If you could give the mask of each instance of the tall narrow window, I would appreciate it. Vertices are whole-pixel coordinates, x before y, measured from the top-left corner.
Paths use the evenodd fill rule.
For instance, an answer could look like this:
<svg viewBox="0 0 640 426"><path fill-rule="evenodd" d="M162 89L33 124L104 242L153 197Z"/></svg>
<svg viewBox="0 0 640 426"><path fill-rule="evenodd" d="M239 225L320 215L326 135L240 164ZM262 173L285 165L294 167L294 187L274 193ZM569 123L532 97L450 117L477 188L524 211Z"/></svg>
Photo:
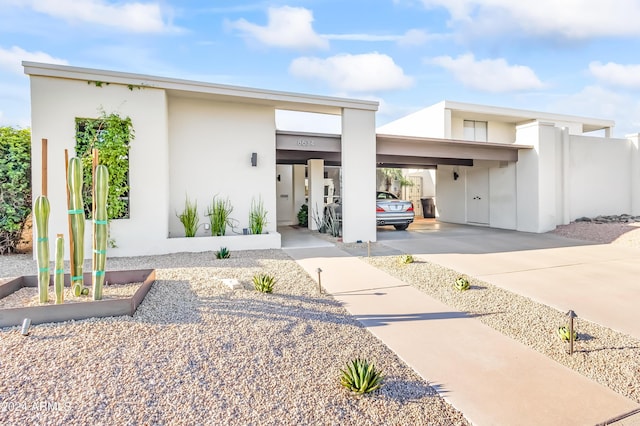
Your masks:
<svg viewBox="0 0 640 426"><path fill-rule="evenodd" d="M121 118L115 114L110 114L97 119L81 118L76 118L76 156L82 158L84 171L83 188L83 194L86 216L91 218L92 204L91 194L92 178L92 149L96 147L99 151L99 163L107 166L109 170L109 190L107 202L108 219L121 219L130 217L129 182L129 154L130 142L133 138L133 128L130 118Z"/></svg>
<svg viewBox="0 0 640 426"><path fill-rule="evenodd" d="M464 120L464 131L463 136L465 140L486 142L488 141L487 128L487 122L485 121Z"/></svg>

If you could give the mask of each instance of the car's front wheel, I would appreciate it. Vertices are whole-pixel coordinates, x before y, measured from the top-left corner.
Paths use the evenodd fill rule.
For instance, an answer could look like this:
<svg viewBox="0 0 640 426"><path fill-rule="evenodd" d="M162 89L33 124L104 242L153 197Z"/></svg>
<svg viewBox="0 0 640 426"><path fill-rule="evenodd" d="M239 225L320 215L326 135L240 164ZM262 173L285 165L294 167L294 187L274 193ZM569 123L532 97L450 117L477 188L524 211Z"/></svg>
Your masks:
<svg viewBox="0 0 640 426"><path fill-rule="evenodd" d="M406 230L408 228L409 224L402 224L400 225L394 225L395 229L398 230Z"/></svg>

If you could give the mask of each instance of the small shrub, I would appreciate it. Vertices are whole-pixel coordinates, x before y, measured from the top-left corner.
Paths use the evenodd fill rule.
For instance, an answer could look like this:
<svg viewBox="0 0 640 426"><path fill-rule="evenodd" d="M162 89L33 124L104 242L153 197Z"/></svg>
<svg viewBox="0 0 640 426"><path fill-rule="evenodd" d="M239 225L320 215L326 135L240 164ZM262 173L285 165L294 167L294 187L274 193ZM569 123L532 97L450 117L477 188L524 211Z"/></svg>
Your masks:
<svg viewBox="0 0 640 426"><path fill-rule="evenodd" d="M297 215L299 225L302 226L308 226L308 206L307 204L303 204L300 208L300 209Z"/></svg>
<svg viewBox="0 0 640 426"><path fill-rule="evenodd" d="M265 209L261 198L259 198L257 202L255 199L252 200L251 205L249 219L249 228L252 234L262 234L264 228L267 224L266 216L267 218L267 212Z"/></svg>
<svg viewBox="0 0 640 426"><path fill-rule="evenodd" d="M408 254L404 254L399 257L399 262L402 264L409 264L414 262L414 259L412 255Z"/></svg>
<svg viewBox="0 0 640 426"><path fill-rule="evenodd" d="M214 252L217 259L225 259L230 258L230 251L225 247L221 247L219 251Z"/></svg>
<svg viewBox="0 0 640 426"><path fill-rule="evenodd" d="M253 279L254 286L256 290L265 293L272 293L276 280L274 276L267 274L262 273L254 276Z"/></svg>
<svg viewBox="0 0 640 426"><path fill-rule="evenodd" d="M199 227L199 218L197 212L197 202L191 203L187 195L185 202L185 206L183 211L180 215L176 213L176 215L180 220L184 227L186 237L194 237Z"/></svg>
<svg viewBox="0 0 640 426"><path fill-rule="evenodd" d="M381 371L377 370L373 364L364 359L357 358L348 363L346 369L341 369L341 375L340 382L342 386L353 392L360 394L368 393L376 390L381 386L383 377Z"/></svg>
<svg viewBox="0 0 640 426"><path fill-rule="evenodd" d="M464 291L468 290L470 288L470 284L467 278L465 277L458 277L456 280L454 285L457 290Z"/></svg>
<svg viewBox="0 0 640 426"><path fill-rule="evenodd" d="M570 337L570 331L569 327L565 326L562 326L558 328L557 333L561 340L565 341L569 341ZM579 340L579 337L576 331L574 329L574 336L573 340L575 341Z"/></svg>
<svg viewBox="0 0 640 426"><path fill-rule="evenodd" d="M227 225L231 225L230 213L234 210L228 198L224 199L219 199L214 197L210 206L208 206L206 215L209 219L211 232L211 236L224 236L225 234Z"/></svg>

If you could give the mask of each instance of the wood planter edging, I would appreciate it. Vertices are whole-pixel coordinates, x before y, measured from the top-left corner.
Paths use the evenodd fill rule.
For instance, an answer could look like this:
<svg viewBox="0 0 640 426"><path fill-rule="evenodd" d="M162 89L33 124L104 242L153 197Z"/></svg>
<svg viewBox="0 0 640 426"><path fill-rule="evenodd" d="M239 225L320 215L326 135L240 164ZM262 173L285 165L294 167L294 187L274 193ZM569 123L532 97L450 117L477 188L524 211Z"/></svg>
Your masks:
<svg viewBox="0 0 640 426"><path fill-rule="evenodd" d="M30 318L32 324L39 324L51 322L59 322L84 319L126 315L132 316L148 292L155 281L155 269L146 269L144 270L110 271L105 272L105 280L113 285L142 282L142 284L131 297L114 300L103 300L95 301L91 299L82 302L63 304L49 304L29 307L0 309L0 327L19 326L25 318ZM37 287L37 276L22 276L0 284L0 299L24 287ZM83 273L85 282L91 282L91 273ZM69 274L65 274L65 286L70 288L70 279Z"/></svg>

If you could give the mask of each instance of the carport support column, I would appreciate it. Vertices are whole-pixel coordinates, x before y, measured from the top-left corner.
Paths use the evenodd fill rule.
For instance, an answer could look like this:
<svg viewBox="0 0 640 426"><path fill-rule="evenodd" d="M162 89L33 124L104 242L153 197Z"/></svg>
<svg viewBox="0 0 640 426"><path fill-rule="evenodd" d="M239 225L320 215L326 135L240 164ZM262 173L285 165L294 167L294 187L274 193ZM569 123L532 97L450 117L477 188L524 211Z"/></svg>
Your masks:
<svg viewBox="0 0 640 426"><path fill-rule="evenodd" d="M309 190L308 197L308 229L313 230L318 230L317 223L323 221L324 207L324 160L318 159L312 159L307 162L308 168L308 186Z"/></svg>
<svg viewBox="0 0 640 426"><path fill-rule="evenodd" d="M342 229L344 242L369 241L376 241L375 195L376 187L376 150L375 111L365 110L343 109L342 116Z"/></svg>
<svg viewBox="0 0 640 426"><path fill-rule="evenodd" d="M517 127L516 141L520 144L532 145L534 149L520 150L517 165L517 231L541 233L553 230L557 224L557 192L559 183L556 162L556 139L560 140L560 130L550 123L535 122Z"/></svg>

